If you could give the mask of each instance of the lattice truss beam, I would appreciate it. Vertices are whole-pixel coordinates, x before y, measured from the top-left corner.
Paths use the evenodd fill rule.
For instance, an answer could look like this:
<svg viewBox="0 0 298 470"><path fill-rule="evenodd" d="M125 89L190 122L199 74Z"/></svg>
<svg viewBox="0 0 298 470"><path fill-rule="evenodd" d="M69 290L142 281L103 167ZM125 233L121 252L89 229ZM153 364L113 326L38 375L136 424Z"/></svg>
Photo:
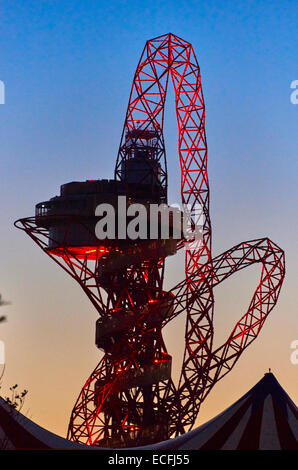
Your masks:
<svg viewBox="0 0 298 470"><path fill-rule="evenodd" d="M120 393L121 373L141 368L138 358L141 352L154 348L159 359L168 353L161 334L163 328L182 312L186 312L185 341L184 357L178 386L171 380L160 381L152 387L150 398L156 413L156 422L165 425L155 429L155 440L161 440L167 437L184 433L194 425L201 404L216 383L232 369L245 349L257 338L272 308L276 305L285 274L285 263L283 250L267 238L242 242L214 258L211 255L211 224L209 212L209 187L207 169L207 147L205 131L205 108L201 84L200 69L191 44L172 34L168 34L147 42L136 70L129 100L115 171L116 180L122 178L121 165L130 156L126 135L135 129L154 129L158 135L158 157L161 167L161 184L167 201L167 167L163 133L164 111L169 76L174 86L178 133L178 146L181 175L181 201L189 207L191 224L194 229L202 210L204 217L202 243L185 253L185 279L167 293L163 290L164 260L129 266L127 275L119 287L108 287L100 284L97 274L101 255L78 257L66 245L59 257L49 250L49 232L37 224L35 218L23 219L16 223L17 227L23 229L46 253L78 282L95 307L101 318L112 308L129 308L137 313L136 318L129 331L102 359L84 385L73 410L69 428L69 438L94 445L115 431L116 421L120 435L125 436L126 423L135 421L136 445L138 428L142 423L145 399L139 386ZM242 314L224 343L218 348L213 348L214 330L214 288L235 273L257 263L260 265L260 278L247 310ZM139 300L138 292L146 293L148 302L152 297L159 298L166 294L172 296L173 304L161 324L149 327L150 313ZM116 391L120 406L109 412L109 404ZM81 223L70 217L69 224ZM162 429L167 429L168 436L163 433ZM179 247L187 246L185 241Z"/></svg>

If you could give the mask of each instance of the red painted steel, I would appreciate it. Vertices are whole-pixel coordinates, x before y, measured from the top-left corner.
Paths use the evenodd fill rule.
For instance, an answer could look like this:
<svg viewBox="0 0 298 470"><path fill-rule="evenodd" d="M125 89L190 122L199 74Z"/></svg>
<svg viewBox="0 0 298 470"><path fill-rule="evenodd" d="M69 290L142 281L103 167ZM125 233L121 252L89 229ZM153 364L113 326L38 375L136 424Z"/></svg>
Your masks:
<svg viewBox="0 0 298 470"><path fill-rule="evenodd" d="M201 404L215 384L232 369L242 353L258 335L269 313L276 304L285 274L284 253L278 246L267 238L243 242L212 259L211 252L211 225L209 213L209 188L207 170L207 148L205 130L205 110L199 66L191 44L170 33L147 42L136 70L130 97L115 170L115 178L121 181L123 164L129 157L128 139L136 133L145 147L151 135L158 136L156 144L160 173L159 183L163 201L167 203L167 169L163 132L164 110L169 76L174 86L177 121L179 134L178 143L181 174L181 200L189 206L191 226L195 229L201 210L204 216L202 242L194 248L185 250L185 279L169 292L163 290L164 259L150 259L128 267L124 277L111 276L108 283L99 279L98 271L106 247L84 247L76 248L65 245L56 250L49 250L49 232L38 224L35 218L22 219L15 224L24 231L57 263L79 283L99 313L99 318L118 324L117 315L121 314L122 322L127 321L126 331L118 335L116 344L105 345L105 354L83 387L72 412L68 434L69 439L94 445L118 446L133 446L162 440L186 432L194 425ZM256 263L260 264L261 276L247 311L243 314L222 346L218 348L213 347L214 329L213 324L214 288L234 273ZM182 312L186 312L185 347L182 369L179 381L176 386L169 373L171 361L162 338L162 328ZM68 227L77 223L76 219L68 217ZM190 247L185 239L178 247Z"/></svg>

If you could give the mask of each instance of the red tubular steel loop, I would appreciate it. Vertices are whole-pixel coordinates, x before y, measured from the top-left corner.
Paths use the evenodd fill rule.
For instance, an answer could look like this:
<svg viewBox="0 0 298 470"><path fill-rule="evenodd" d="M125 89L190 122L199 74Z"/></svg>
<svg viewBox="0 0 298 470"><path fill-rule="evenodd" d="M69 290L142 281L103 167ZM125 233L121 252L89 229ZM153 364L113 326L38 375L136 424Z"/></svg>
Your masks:
<svg viewBox="0 0 298 470"><path fill-rule="evenodd" d="M115 179L122 179L121 166L126 157L126 132L136 129L154 129L158 136L159 160L161 167L160 182L164 201L167 202L167 171L163 133L164 110L169 74L174 87L177 120L179 133L178 142L181 176L181 200L189 206L192 227L196 227L198 214L202 211L204 216L202 243L193 249L186 249L185 260L185 279L169 291L174 297L173 311L163 322L162 327L182 312L186 312L185 349L180 379L177 387L171 379L155 386L153 390L158 423L167 430L168 435L158 434L157 427L152 442L184 433L194 425L201 404L215 384L232 369L242 353L257 337L268 315L277 302L285 273L284 251L267 238L243 242L212 259L211 252L211 225L209 213L209 188L207 170L207 148L205 130L205 108L201 84L200 69L191 44L172 34L167 34L147 42L135 73L115 170ZM152 341L152 330L148 331L140 318L136 322L127 346L129 350L121 362L111 363L108 355L104 356L83 387L72 412L68 435L69 439L99 446L104 436L110 435L109 427L100 416L112 400L123 372L138 366L138 352ZM242 315L224 344L217 349L213 349L213 311L214 305L213 288L235 273L258 262L261 267L261 276L247 311ZM99 260L86 256L83 260L65 246L61 257L47 250L49 235L35 224L35 218L19 220L16 225L23 230L56 262L80 284L101 316L106 313L106 300L102 295L94 264ZM154 278L154 285L162 293L163 269L163 259L159 263L138 267L132 266L128 273L128 280L120 294L121 300L125 297L133 309L138 309L131 296L130 285L146 287ZM139 390L131 391L126 403L127 415L122 414L120 427L124 433L129 413L137 416L140 405ZM155 339L160 354L167 354L160 330ZM136 434L134 445L139 445L138 436L139 426L131 426L131 432ZM101 388L96 392L96 383L102 379ZM118 404L114 401L114 413Z"/></svg>

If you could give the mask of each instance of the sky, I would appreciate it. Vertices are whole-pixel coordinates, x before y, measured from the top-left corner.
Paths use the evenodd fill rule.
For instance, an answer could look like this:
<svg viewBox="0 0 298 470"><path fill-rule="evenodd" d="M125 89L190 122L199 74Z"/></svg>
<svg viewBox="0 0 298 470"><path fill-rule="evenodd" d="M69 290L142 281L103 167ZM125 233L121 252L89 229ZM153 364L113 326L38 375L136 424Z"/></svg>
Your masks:
<svg viewBox="0 0 298 470"><path fill-rule="evenodd" d="M271 313L259 337L243 355L229 375L216 385L203 405L197 424L203 423L230 405L256 383L270 367L291 398L297 402L297 365L291 364L291 341L298 339L297 304L298 253L297 240L298 106L290 103L291 82L297 79L298 7L296 1L204 1L185 0L117 1L0 0L0 79L5 83L5 104L0 106L0 215L0 293L13 304L1 307L1 315L7 315L7 322L0 326L0 340L4 341L6 350L6 367L0 394L6 395L9 387L15 383L29 390L23 409L27 416L53 432L65 436L71 410L83 384L101 357L94 343L96 313L80 288L23 233L14 228L13 223L18 218L34 215L34 204L58 194L60 185L70 181L112 177L134 72L146 40L171 32L191 43L200 64L206 109L206 126L214 256L242 241L267 236L284 249L286 256L286 277L278 304ZM252 267L232 277L216 289L215 329L219 344L229 334L235 321L245 312L259 276L258 268ZM166 108L165 134L169 174L169 201L179 202L179 172L173 90L169 89ZM173 360L173 376L178 377L183 347L183 318L177 318L165 330L165 340ZM171 287L183 278L183 257L178 255L168 260L166 285Z"/></svg>

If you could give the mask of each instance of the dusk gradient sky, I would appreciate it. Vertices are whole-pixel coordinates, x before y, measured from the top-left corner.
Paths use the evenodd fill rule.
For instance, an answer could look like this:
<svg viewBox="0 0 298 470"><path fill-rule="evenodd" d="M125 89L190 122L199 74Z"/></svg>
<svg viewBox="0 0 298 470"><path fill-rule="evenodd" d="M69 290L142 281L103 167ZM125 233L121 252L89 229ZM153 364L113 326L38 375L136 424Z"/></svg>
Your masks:
<svg viewBox="0 0 298 470"><path fill-rule="evenodd" d="M297 314L298 245L297 241L298 107L290 102L291 82L298 79L298 6L296 0L221 1L167 0L119 1L0 0L0 79L5 83L6 101L0 108L1 243L0 250L0 293L13 304L0 309L9 318L0 328L0 338L6 345L6 367L1 394L6 395L9 387L15 383L29 390L24 409L28 417L50 430L65 436L71 410L83 384L102 356L94 344L96 313L80 287L36 246L30 238L13 226L15 219L33 215L35 204L58 194L60 185L70 181L112 177L134 72L146 40L171 32L192 43L201 68L202 83L206 107L206 123L214 256L242 241L267 236L284 249L286 256L286 277L278 304L271 313L259 337L242 356L232 372L215 386L203 407L197 423L202 423L223 410L253 386L270 367L279 381L294 401L298 402L297 379L298 366L290 363L291 341L298 339ZM232 277L216 289L215 325L218 345L226 338L236 321L245 313L260 274L259 268L252 267ZM167 99L165 130L169 176L169 198L171 203L179 202L179 172L173 91L170 87ZM165 338L169 353L174 356L173 376L177 378L182 359L184 318L178 318L166 328ZM183 278L183 253L168 260L166 286L171 287Z"/></svg>

